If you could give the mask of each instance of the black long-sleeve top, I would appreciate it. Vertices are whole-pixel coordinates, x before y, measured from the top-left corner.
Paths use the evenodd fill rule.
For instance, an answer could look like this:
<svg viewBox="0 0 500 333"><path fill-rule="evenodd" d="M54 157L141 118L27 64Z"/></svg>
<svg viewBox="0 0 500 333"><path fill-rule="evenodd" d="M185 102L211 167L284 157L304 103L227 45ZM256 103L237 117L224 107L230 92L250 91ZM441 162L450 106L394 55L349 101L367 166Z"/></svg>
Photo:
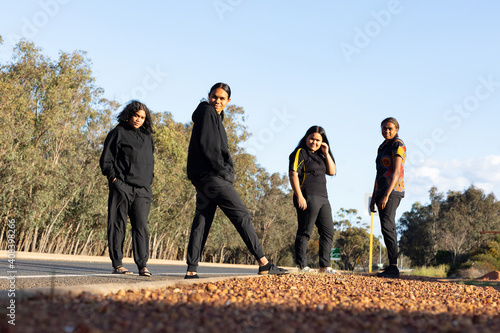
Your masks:
<svg viewBox="0 0 500 333"><path fill-rule="evenodd" d="M189 145L187 163L187 175L190 180L197 180L207 175L214 176L219 176L231 182L234 182L234 171L233 162L229 152L227 136L222 121L222 116L218 114L214 107L206 102L201 102L193 113L192 118L194 124Z"/></svg>
<svg viewBox="0 0 500 333"><path fill-rule="evenodd" d="M154 175L154 143L151 135L145 130L140 128L136 129L125 122L120 122L116 127L109 132L105 140L103 151L100 158L100 166L103 174L107 177L110 183L116 178L132 186L146 188L151 186Z"/></svg>

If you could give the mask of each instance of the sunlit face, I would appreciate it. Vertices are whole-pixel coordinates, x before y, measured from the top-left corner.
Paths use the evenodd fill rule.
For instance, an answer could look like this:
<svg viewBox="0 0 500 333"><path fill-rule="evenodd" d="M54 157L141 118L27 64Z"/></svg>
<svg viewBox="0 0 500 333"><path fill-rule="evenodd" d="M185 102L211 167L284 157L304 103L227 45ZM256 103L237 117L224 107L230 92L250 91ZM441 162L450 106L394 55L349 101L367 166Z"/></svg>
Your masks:
<svg viewBox="0 0 500 333"><path fill-rule="evenodd" d="M227 105L229 103L230 99L227 93L224 89L220 88L217 88L209 94L209 104L212 105L219 114L222 112Z"/></svg>
<svg viewBox="0 0 500 333"><path fill-rule="evenodd" d="M128 122L130 126L134 127L136 129L140 128L143 125L146 118L146 114L144 110L140 110L135 113L135 114L131 116Z"/></svg>
<svg viewBox="0 0 500 333"><path fill-rule="evenodd" d="M323 141L323 140L322 136L318 133L312 133L308 135L306 139L306 145L310 151L311 150L313 152L317 151L320 148Z"/></svg>
<svg viewBox="0 0 500 333"><path fill-rule="evenodd" d="M383 124L382 129L382 135L386 140L390 140L394 138L396 135L398 131L395 125L391 122L387 122Z"/></svg>

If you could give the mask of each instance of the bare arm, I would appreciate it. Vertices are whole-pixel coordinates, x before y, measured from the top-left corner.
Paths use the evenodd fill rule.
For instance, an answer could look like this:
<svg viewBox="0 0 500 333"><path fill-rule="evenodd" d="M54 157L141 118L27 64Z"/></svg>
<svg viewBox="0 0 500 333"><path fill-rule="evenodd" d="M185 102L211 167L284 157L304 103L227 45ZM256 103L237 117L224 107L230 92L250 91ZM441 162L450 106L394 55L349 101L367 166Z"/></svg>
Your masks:
<svg viewBox="0 0 500 333"><path fill-rule="evenodd" d="M329 153L329 148L328 146L324 141L321 145L321 149L323 154L326 158L326 174L331 176L336 174L336 165L331 156Z"/></svg>

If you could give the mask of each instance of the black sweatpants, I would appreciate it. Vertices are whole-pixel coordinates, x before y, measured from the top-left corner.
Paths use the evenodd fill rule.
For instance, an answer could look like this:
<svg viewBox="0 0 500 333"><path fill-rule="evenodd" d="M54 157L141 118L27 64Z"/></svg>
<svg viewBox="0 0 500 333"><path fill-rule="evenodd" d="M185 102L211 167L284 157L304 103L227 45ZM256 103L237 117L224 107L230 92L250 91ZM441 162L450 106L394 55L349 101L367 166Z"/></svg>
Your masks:
<svg viewBox="0 0 500 333"><path fill-rule="evenodd" d="M152 198L152 192L151 188L139 188L131 186L116 178L114 183L110 184L110 188L108 200L108 237L109 253L113 267L122 266L123 252L123 246L126 232L127 222L127 216L130 217L132 228L132 239L134 260L139 270L146 266L149 254L149 236L147 224Z"/></svg>
<svg viewBox="0 0 500 333"><path fill-rule="evenodd" d="M320 196L307 195L307 210L302 210L296 206L298 222L298 227L295 242L295 248L296 262L301 269L307 266L307 258L306 254L307 246L314 225L317 225L319 236L319 267L330 267L330 253L333 241L334 232L331 208L328 198Z"/></svg>
<svg viewBox="0 0 500 333"><path fill-rule="evenodd" d="M262 247L252 223L249 212L231 183L223 178L219 177L206 176L199 180L193 182L197 192L195 216L193 220L188 247L187 259L188 271L196 272L201 255L209 233L217 206L218 206L234 225L250 252L257 260L264 257Z"/></svg>
<svg viewBox="0 0 500 333"><path fill-rule="evenodd" d="M391 265L397 265L398 254L397 235L395 220L396 210L398 207L402 198L402 196L392 192L389 196L385 209L380 209L379 200L376 201L380 219L381 225L381 230L388 253L389 263Z"/></svg>

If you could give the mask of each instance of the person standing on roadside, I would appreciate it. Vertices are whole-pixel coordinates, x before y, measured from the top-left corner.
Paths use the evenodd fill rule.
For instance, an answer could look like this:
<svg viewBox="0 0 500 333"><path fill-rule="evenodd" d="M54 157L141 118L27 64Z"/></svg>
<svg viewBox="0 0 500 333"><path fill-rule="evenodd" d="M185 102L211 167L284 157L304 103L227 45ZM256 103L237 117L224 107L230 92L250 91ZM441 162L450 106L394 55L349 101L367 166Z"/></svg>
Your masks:
<svg viewBox="0 0 500 333"><path fill-rule="evenodd" d="M259 266L258 274L288 274L287 270L280 268L269 262L265 256L260 242L253 226L249 212L233 186L234 178L233 162L229 152L227 136L223 124L224 115L223 111L229 102L231 95L230 87L224 83L216 83L210 90L207 101L201 102L192 115L193 127L189 146L187 162L187 175L196 189L196 209L191 229L187 253L187 272L184 279L198 278L197 270L202 251L205 245L217 206L221 209L235 227L251 253L258 262Z"/></svg>
<svg viewBox="0 0 500 333"><path fill-rule="evenodd" d="M330 267L330 252L332 247L334 232L331 207L328 198L326 183L326 175L336 175L336 164L324 129L319 126L312 126L308 130L295 149L289 157L289 180L294 193L293 202L297 212L298 227L295 242L295 259L300 271L305 272L314 272L307 264L306 250L314 225L318 228L319 237L319 272L332 274L339 273Z"/></svg>
<svg viewBox="0 0 500 333"><path fill-rule="evenodd" d="M404 143L400 138L398 134L399 128L399 123L395 118L390 117L383 120L381 124L382 135L385 139L383 143L379 146L376 161L376 168L377 172L370 207L371 212L375 212L375 204L378 210L381 224L381 230L388 253L389 265L384 271L377 273L377 277L398 278L400 275L397 265L398 251L396 226L395 221L396 210L405 194L404 171L404 165L406 157L406 147Z"/></svg>
<svg viewBox="0 0 500 333"><path fill-rule="evenodd" d="M134 274L122 265L123 253L123 247L127 223L127 217L130 217L132 229L133 252L134 260L141 276L152 276L146 266L149 255L149 235L147 221L153 196L151 186L154 175L154 143L151 135L153 132L150 112L146 105L138 101L130 101L117 117L119 122L117 126L109 132L105 140L102 154L100 158L100 166L103 174L107 177L109 186L108 209L108 239L109 253L113 267L113 274Z"/></svg>

